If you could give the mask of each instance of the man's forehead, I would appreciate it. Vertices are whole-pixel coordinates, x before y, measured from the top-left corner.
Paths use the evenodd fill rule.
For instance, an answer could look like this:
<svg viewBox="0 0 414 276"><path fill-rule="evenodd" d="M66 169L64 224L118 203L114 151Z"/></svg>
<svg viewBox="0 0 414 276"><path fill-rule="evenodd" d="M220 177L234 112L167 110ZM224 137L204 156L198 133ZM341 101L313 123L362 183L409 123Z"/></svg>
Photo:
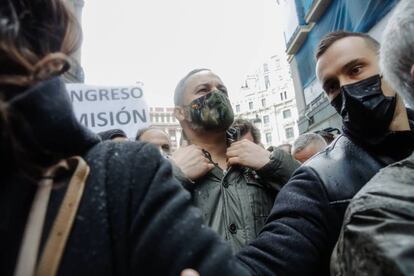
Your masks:
<svg viewBox="0 0 414 276"><path fill-rule="evenodd" d="M221 80L217 75L210 71L206 70L195 73L186 80L186 88L194 88L199 85L201 84L216 83L222 84Z"/></svg>
<svg viewBox="0 0 414 276"><path fill-rule="evenodd" d="M150 138L159 137L168 137L166 133L162 130L158 129L153 128L155 129L149 129L143 133L142 137L144 138L147 137L147 138L152 137Z"/></svg>
<svg viewBox="0 0 414 276"><path fill-rule="evenodd" d="M364 38L355 36L348 37L342 38L336 41L321 55L317 61L316 67L316 71L318 79L321 80L328 74L334 74L344 66L348 63L353 60L359 59L363 59L368 57L375 56L373 49L372 49Z"/></svg>

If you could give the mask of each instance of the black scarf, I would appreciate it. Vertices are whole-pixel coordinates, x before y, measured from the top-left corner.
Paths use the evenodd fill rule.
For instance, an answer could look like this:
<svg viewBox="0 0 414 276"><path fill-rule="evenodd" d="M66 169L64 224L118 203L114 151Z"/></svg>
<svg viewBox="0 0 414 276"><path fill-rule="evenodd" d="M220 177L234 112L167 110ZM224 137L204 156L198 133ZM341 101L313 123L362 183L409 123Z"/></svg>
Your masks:
<svg viewBox="0 0 414 276"><path fill-rule="evenodd" d="M62 79L57 77L39 83L25 91L19 93L6 102L7 107L6 111L7 119L0 122L1 141L0 148L0 164L3 169L7 168L10 170L18 169L22 164L40 166L48 166L60 159L75 155L80 155L84 153L92 146L100 141L99 137L81 125L75 117L70 99L67 93L65 85Z"/></svg>

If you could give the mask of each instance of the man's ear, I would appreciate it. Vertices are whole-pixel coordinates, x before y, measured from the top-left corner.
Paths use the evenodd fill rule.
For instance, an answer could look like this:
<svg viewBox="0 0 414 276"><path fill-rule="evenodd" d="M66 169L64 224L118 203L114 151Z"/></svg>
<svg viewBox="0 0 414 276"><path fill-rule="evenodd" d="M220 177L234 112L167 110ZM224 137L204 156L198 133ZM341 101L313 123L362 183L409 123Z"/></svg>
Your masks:
<svg viewBox="0 0 414 276"><path fill-rule="evenodd" d="M183 121L184 119L185 121L185 111L183 107L176 106L174 109L174 115L179 122Z"/></svg>
<svg viewBox="0 0 414 276"><path fill-rule="evenodd" d="M411 77L413 80L414 82L414 64L413 64L410 71Z"/></svg>

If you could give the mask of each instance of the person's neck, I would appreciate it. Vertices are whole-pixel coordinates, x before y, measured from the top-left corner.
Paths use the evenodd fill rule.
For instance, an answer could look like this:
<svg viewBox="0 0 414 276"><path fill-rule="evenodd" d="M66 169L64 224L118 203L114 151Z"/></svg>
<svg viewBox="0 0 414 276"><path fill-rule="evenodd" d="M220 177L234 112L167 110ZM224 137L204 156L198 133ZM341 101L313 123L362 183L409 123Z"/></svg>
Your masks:
<svg viewBox="0 0 414 276"><path fill-rule="evenodd" d="M226 153L227 149L226 132L221 132L217 133L211 132L196 133L191 130L187 132L188 139L191 143L196 145L209 152L211 156L213 162L216 162L223 170L227 168L227 158Z"/></svg>
<svg viewBox="0 0 414 276"><path fill-rule="evenodd" d="M407 112L403 102L400 96L396 95L397 100L396 107L393 119L391 122L389 129L392 131L405 131L410 130L410 127Z"/></svg>

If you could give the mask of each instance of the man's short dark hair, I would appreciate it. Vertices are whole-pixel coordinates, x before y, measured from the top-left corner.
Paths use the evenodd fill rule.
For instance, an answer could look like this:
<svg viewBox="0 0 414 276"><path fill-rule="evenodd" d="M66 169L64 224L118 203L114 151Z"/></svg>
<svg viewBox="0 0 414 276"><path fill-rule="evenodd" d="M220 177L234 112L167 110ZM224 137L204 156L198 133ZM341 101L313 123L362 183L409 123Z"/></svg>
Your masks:
<svg viewBox="0 0 414 276"><path fill-rule="evenodd" d="M253 138L253 142L256 144L260 144L261 140L261 137L259 129L257 128L248 120L240 118L239 118L235 120L232 126L232 127L236 127L239 129L240 133L240 137L244 136L245 135L250 132Z"/></svg>
<svg viewBox="0 0 414 276"><path fill-rule="evenodd" d="M185 90L185 86L188 79L188 78L197 73L203 71L211 71L210 69L204 68L198 68L200 69L195 69L190 71L187 75L178 82L177 87L175 87L174 94L174 102L175 106L178 106L182 104L184 91Z"/></svg>
<svg viewBox="0 0 414 276"><path fill-rule="evenodd" d="M114 138L120 137L127 138L127 136L125 132L123 130L119 129L110 129L110 130L99 132L98 134L103 141L115 139Z"/></svg>
<svg viewBox="0 0 414 276"><path fill-rule="evenodd" d="M187 79L193 75L202 71L211 71L210 69L202 68L199 69L195 69L189 72L184 78L180 80L175 89L174 94L174 102L175 106L180 106L182 103L183 94L185 89Z"/></svg>
<svg viewBox="0 0 414 276"><path fill-rule="evenodd" d="M360 37L365 40L369 47L378 54L379 52L380 46L379 42L367 34L365 33L356 32L340 31L334 31L336 32L331 32L325 35L320 41L316 49L315 56L317 61L325 52L326 52L329 47L337 41L343 38L350 37Z"/></svg>

